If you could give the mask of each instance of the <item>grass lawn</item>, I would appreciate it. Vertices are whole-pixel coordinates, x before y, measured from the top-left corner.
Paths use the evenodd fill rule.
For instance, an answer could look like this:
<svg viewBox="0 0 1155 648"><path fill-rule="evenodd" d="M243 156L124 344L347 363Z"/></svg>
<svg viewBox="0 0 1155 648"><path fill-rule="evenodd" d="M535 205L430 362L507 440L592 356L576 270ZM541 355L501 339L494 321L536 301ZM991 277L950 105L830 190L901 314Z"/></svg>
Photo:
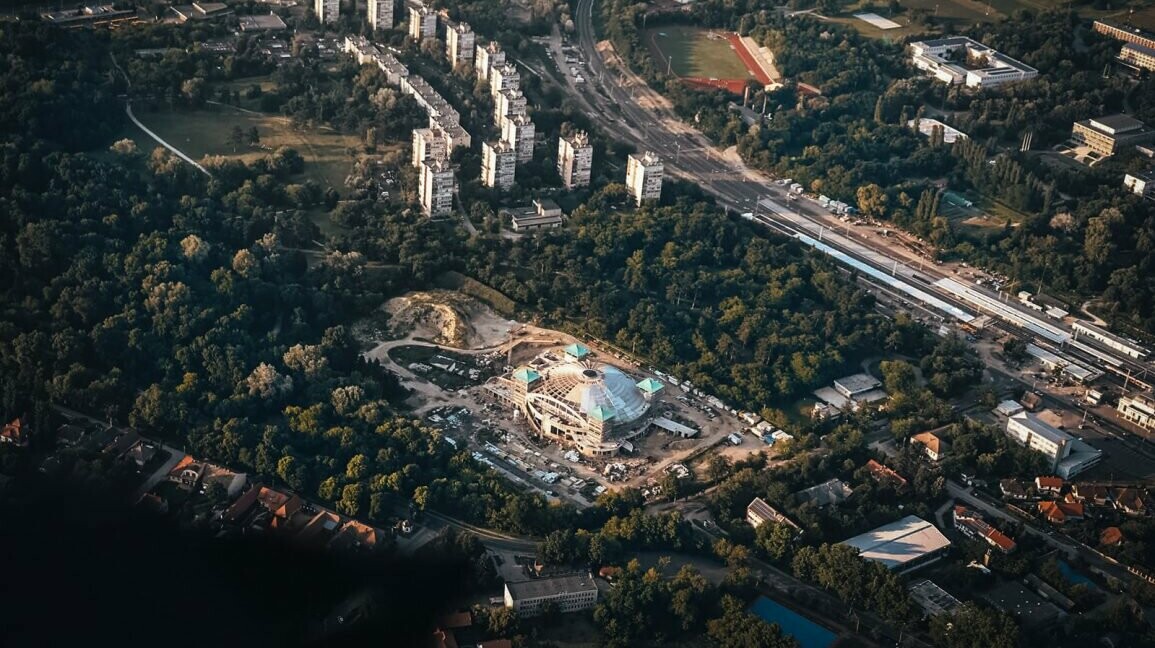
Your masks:
<svg viewBox="0 0 1155 648"><path fill-rule="evenodd" d="M992 23L1006 18L1019 10L1042 11L1070 6L1068 0L898 0L902 10L893 15L875 2L865 1L853 6L837 17L830 17L830 21L851 26L864 35L873 38L896 40L935 29L910 24L910 10L921 9L933 16L945 35L977 23L984 22ZM1155 3L1147 1L1134 2L1135 11L1131 18L1133 25L1155 31ZM1079 15L1087 19L1110 18L1120 22L1128 18L1128 10L1112 9L1098 10L1090 6L1074 7ZM870 10L903 26L889 30L882 30L854 17L853 14Z"/></svg>
<svg viewBox="0 0 1155 648"><path fill-rule="evenodd" d="M315 180L324 188L332 187L341 191L355 158L349 155L348 148L360 149L361 142L358 137L323 128L306 131L293 129L287 118L260 113L246 112L233 107L212 105L200 110L163 110L149 112L142 109L137 112L138 119L158 135L196 161L209 154L241 159L247 162L266 156L278 147L287 146L296 149L305 160L305 175ZM227 143L230 132L237 126L246 131L256 126L261 142L257 147L245 146L235 149ZM133 138L144 145L143 150L150 151L157 145L141 133Z"/></svg>
<svg viewBox="0 0 1155 648"><path fill-rule="evenodd" d="M727 39L718 34L711 38L710 31L693 27L669 26L645 31L643 37L660 65L670 57L672 71L679 76L721 79L745 79L751 76L746 66Z"/></svg>

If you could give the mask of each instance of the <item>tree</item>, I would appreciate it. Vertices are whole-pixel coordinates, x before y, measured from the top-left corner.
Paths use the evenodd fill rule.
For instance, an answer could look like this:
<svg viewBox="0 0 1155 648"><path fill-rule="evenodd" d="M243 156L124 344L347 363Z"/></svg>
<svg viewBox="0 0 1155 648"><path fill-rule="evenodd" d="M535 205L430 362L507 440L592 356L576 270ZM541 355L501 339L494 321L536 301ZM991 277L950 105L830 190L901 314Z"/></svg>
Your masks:
<svg viewBox="0 0 1155 648"><path fill-rule="evenodd" d="M230 146L235 154L239 147L246 145L249 141L248 136L240 125L234 125L229 134L226 140L226 144Z"/></svg>
<svg viewBox="0 0 1155 648"><path fill-rule="evenodd" d="M755 533L755 546L774 562L778 564L787 563L792 557L795 544L799 534L798 530L788 525L771 522L766 522L759 526Z"/></svg>
<svg viewBox="0 0 1155 648"><path fill-rule="evenodd" d="M1015 648L1020 645L1020 631L1013 619L1004 612L982 607L972 602L967 602L949 614L932 617L930 632L936 646L947 648Z"/></svg>
<svg viewBox="0 0 1155 648"><path fill-rule="evenodd" d="M862 214L873 219L883 219L886 215L888 206L889 198L884 190L877 184L871 183L858 187L856 194L858 207Z"/></svg>
<svg viewBox="0 0 1155 648"><path fill-rule="evenodd" d="M355 517L359 515L362 507L364 496L364 487L361 482L345 485L341 492L341 497L336 507L338 512L351 517Z"/></svg>
<svg viewBox="0 0 1155 648"><path fill-rule="evenodd" d="M721 648L728 648L740 646L744 648L797 648L798 644L792 637L783 635L780 627L776 624L770 624L747 612L743 603L737 598L727 595L722 598L722 616L707 622L707 636Z"/></svg>
<svg viewBox="0 0 1155 648"><path fill-rule="evenodd" d="M885 388L891 395L906 394L910 393L914 390L916 383L914 368L908 363L901 360L895 361L882 361L879 368L882 374Z"/></svg>

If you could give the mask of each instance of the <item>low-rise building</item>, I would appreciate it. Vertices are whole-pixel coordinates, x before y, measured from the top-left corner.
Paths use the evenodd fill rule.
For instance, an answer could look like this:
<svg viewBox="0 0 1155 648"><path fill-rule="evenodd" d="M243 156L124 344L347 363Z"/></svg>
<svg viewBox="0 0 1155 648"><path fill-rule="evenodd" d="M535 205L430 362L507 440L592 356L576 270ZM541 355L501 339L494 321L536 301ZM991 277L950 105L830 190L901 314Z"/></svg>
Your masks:
<svg viewBox="0 0 1155 648"><path fill-rule="evenodd" d="M1119 56L1119 60L1128 65L1141 69L1150 71L1155 70L1155 49L1147 46L1134 43L1125 43L1121 49Z"/></svg>
<svg viewBox="0 0 1155 648"><path fill-rule="evenodd" d="M1038 476L1035 480L1035 486L1037 491L1041 494L1058 495L1062 490L1064 483L1062 478L1050 476Z"/></svg>
<svg viewBox="0 0 1155 648"><path fill-rule="evenodd" d="M752 500L747 509L746 521L755 529L768 522L785 525L795 529L801 531L800 527L796 523L761 499L756 497Z"/></svg>
<svg viewBox="0 0 1155 648"><path fill-rule="evenodd" d="M853 492L850 486L838 478L834 478L820 484L802 490L794 494L800 503L812 502L820 507L839 503L846 500Z"/></svg>
<svg viewBox="0 0 1155 648"><path fill-rule="evenodd" d="M1013 540L985 521L979 513L961 505L954 508L953 516L955 528L971 539L982 540L992 547L1005 554L1013 552L1017 546Z"/></svg>
<svg viewBox="0 0 1155 648"><path fill-rule="evenodd" d="M1038 70L967 37L949 37L939 39L910 43L911 61L917 68L925 71L936 80L953 85L960 84L970 88L989 88L1010 82L1028 80L1037 76Z"/></svg>
<svg viewBox="0 0 1155 648"><path fill-rule="evenodd" d="M555 202L549 199L536 199L532 206L515 209L503 210L505 215L508 215L511 221L511 229L516 232L523 232L560 227L563 223L564 217L560 208Z"/></svg>
<svg viewBox="0 0 1155 648"><path fill-rule="evenodd" d="M22 417L17 417L4 426L0 431L0 443L4 443L22 447L29 446L31 435L30 429Z"/></svg>
<svg viewBox="0 0 1155 648"><path fill-rule="evenodd" d="M948 453L950 448L949 443L933 432L929 431L913 435L910 440L911 444L921 447L923 452L927 458L934 462L940 461Z"/></svg>
<svg viewBox="0 0 1155 648"><path fill-rule="evenodd" d="M1149 392L1137 392L1120 398L1117 405L1117 410L1124 419L1144 429L1149 430L1155 429L1155 397Z"/></svg>
<svg viewBox="0 0 1155 648"><path fill-rule="evenodd" d="M1085 514L1083 504L1078 502L1069 502L1058 500L1056 501L1043 501L1038 503L1039 513L1049 522L1056 524L1063 524L1068 521L1083 519Z"/></svg>
<svg viewBox="0 0 1155 648"><path fill-rule="evenodd" d="M1027 490L1023 483L1015 479L1004 479L1000 481L1000 490L1005 498L1015 500L1025 500L1028 496Z"/></svg>
<svg viewBox="0 0 1155 648"><path fill-rule="evenodd" d="M1144 515L1147 513L1146 500L1146 494L1140 488L1119 488L1114 491L1112 496L1114 502L1115 508L1129 515Z"/></svg>
<svg viewBox="0 0 1155 648"><path fill-rule="evenodd" d="M1117 40L1142 46L1146 48L1155 49L1155 36L1145 32L1141 29L1117 24L1108 20L1096 20L1093 24L1093 31L1100 34L1113 38Z"/></svg>
<svg viewBox="0 0 1155 648"><path fill-rule="evenodd" d="M1137 144L1148 141L1155 137L1155 133L1142 122L1127 115L1117 114L1108 116L1078 121L1073 124L1071 138L1075 143L1084 145L1103 156L1111 156L1124 146Z"/></svg>
<svg viewBox="0 0 1155 648"><path fill-rule="evenodd" d="M628 157L626 183L635 200L636 204L640 206L644 201L660 199L664 170L664 166L659 156L655 153L648 151L640 155L631 153Z"/></svg>
<svg viewBox="0 0 1155 648"><path fill-rule="evenodd" d="M893 486L897 490L903 490L907 485L907 480L894 470L871 458L864 466L869 472L874 480L881 484Z"/></svg>
<svg viewBox="0 0 1155 648"><path fill-rule="evenodd" d="M857 549L862 558L883 564L892 571L905 572L938 560L949 550L951 543L934 525L916 516L908 516L902 519L840 543Z"/></svg>
<svg viewBox="0 0 1155 648"><path fill-rule="evenodd" d="M1010 417L1007 422L1006 432L1009 437L1020 444L1044 455L1050 460L1052 473L1064 479L1068 479L1096 465L1102 459L1102 452L1086 444L1067 433L1045 422L1033 413L1023 412Z"/></svg>
<svg viewBox="0 0 1155 648"><path fill-rule="evenodd" d="M1149 200L1155 200L1155 169L1149 169L1149 170L1137 172L1133 174L1129 173L1125 174L1124 181L1124 187L1133 193Z"/></svg>
<svg viewBox="0 0 1155 648"><path fill-rule="evenodd" d="M266 15L247 15L239 17L239 27L240 31L248 33L257 32L265 32L282 31L287 29L287 25L280 17L271 13Z"/></svg>
<svg viewBox="0 0 1155 648"><path fill-rule="evenodd" d="M587 573L536 579L526 581L505 583L504 594L505 607L513 610L518 616L527 617L539 614L546 603L553 603L561 613L565 613L590 609L597 605L598 589L591 576Z"/></svg>

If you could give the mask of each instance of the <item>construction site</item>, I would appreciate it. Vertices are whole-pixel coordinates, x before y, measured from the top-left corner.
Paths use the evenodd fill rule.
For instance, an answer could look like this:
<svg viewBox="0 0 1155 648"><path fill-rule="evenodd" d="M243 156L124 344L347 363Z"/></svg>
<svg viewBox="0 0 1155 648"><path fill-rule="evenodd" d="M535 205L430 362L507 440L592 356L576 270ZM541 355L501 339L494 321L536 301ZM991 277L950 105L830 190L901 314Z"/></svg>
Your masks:
<svg viewBox="0 0 1155 648"><path fill-rule="evenodd" d="M662 498L662 482L668 473L687 479L712 455L722 454L733 460L755 452L775 453L772 445L787 440L789 436L750 413L741 412L690 384L652 367L644 367L621 352L595 340L581 340L565 333L503 319L477 300L449 291L412 293L384 305L386 324L362 330L368 349L364 354L394 371L412 394L405 403L456 448L471 451L475 460L485 463L520 487L585 506L610 487L637 487L649 498Z"/></svg>

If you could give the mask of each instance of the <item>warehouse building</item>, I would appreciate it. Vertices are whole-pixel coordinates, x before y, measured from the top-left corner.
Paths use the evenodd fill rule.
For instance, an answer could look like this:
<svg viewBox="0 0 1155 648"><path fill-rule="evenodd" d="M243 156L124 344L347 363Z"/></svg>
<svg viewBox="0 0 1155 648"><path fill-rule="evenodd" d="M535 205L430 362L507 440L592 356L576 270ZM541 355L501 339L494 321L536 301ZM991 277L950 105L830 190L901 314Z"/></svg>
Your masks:
<svg viewBox="0 0 1155 648"><path fill-rule="evenodd" d="M913 515L847 540L840 544L855 548L864 559L871 560L882 564L892 571L905 572L938 560L950 550L951 542L929 522Z"/></svg>

